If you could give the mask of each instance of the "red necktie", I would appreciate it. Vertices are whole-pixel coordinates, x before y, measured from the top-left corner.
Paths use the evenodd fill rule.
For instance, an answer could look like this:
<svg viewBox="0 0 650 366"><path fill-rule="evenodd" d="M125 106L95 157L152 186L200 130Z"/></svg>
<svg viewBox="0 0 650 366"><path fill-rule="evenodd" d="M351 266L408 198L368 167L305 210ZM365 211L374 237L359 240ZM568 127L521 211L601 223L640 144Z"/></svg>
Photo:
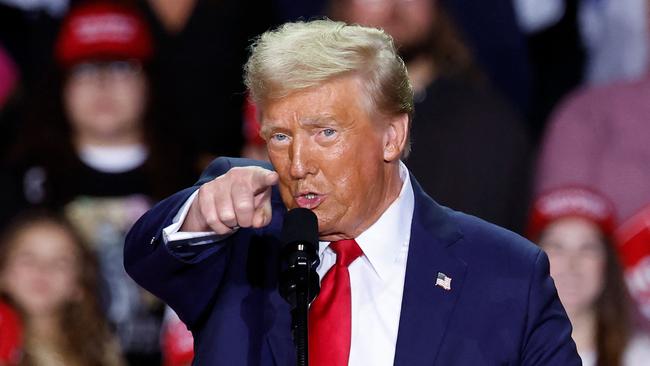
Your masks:
<svg viewBox="0 0 650 366"><path fill-rule="evenodd" d="M330 247L337 255L335 264L326 274L321 282L321 288L320 293L310 307L308 324L309 334L309 366L347 366L350 352L351 332L351 302L350 279L348 269L349 264L364 253L353 238L330 243Z"/></svg>

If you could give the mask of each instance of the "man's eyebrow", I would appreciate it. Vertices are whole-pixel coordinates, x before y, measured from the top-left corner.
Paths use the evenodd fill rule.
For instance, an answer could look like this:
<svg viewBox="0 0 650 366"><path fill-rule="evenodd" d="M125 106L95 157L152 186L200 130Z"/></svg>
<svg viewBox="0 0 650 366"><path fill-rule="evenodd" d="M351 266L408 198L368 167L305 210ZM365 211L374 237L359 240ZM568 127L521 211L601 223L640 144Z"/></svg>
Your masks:
<svg viewBox="0 0 650 366"><path fill-rule="evenodd" d="M337 120L334 116L327 114L323 114L325 115L320 115L305 117L300 120L301 125L309 127L319 126L325 124L331 123ZM268 137L271 132L277 128L274 125L274 121L267 121L262 123L261 122L260 136L264 137Z"/></svg>
<svg viewBox="0 0 650 366"><path fill-rule="evenodd" d="M261 123L259 135L264 138L268 138L273 133L277 132L288 133L288 129L277 124L276 123L275 125L273 121L267 121L269 122L265 122Z"/></svg>

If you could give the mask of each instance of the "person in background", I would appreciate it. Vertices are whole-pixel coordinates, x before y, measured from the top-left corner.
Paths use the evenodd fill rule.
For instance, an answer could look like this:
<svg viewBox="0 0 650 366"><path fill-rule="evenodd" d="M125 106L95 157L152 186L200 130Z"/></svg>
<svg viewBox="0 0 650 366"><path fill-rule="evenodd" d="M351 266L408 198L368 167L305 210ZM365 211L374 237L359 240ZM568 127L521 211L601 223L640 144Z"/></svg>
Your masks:
<svg viewBox="0 0 650 366"><path fill-rule="evenodd" d="M405 2L390 0L369 1L363 0L331 0L330 13L333 19L384 29L393 37L406 64L415 95L415 109L412 128L413 149L405 161L410 170L417 176L424 189L442 204L477 216L515 231L522 231L527 210L530 145L525 124L507 103L492 89L475 63L473 57L444 6L437 0L416 0Z"/></svg>
<svg viewBox="0 0 650 366"><path fill-rule="evenodd" d="M525 36L518 24L512 0L496 0L486 1L464 0L431 0L439 3L446 8L466 40L477 62L495 87L519 113L525 114L529 111L532 99L531 90L532 75L526 50L527 46ZM408 0L402 2L408 5Z"/></svg>
<svg viewBox="0 0 650 366"><path fill-rule="evenodd" d="M152 75L159 84L160 94L168 113L184 123L173 126L174 136L196 156L193 166L197 176L212 159L218 156L238 156L243 145L241 109L244 103L245 89L241 80L241 70L246 60L248 41L275 23L277 10L276 1L239 0L145 0L137 2L151 25L152 35L156 45L155 55L151 66ZM310 8L309 4L297 8Z"/></svg>
<svg viewBox="0 0 650 366"><path fill-rule="evenodd" d="M559 296L573 326L572 336L576 344L584 366L602 365L613 366L643 366L650 360L650 337L641 333L635 334L630 324L630 310L629 297L613 239L615 223L613 207L601 194L583 187L563 187L541 194L533 205L528 235L530 239L537 242L549 256L551 274L556 284Z"/></svg>
<svg viewBox="0 0 650 366"><path fill-rule="evenodd" d="M634 216L650 205L650 147L650 125L647 120L650 115L650 73L637 81L612 83L608 85L586 87L573 92L554 111L548 124L541 144L534 186L534 190L537 194L563 186L576 184L590 186L606 195L612 202L617 217L622 227L632 220ZM644 263L650 261L650 251L635 252L632 246L620 245L616 247L621 257L644 255L638 260L623 262L625 274L644 273ZM631 293L639 309L650 309L650 297L641 294L650 292L650 281L637 281L638 290ZM650 310L642 311L643 315L636 322L650 331Z"/></svg>
<svg viewBox="0 0 650 366"><path fill-rule="evenodd" d="M527 0L513 0L513 5L518 18L518 23L523 32L527 34L527 48L532 77L531 109L528 115L528 121L533 140L537 144L543 132L549 116L556 104L568 93L583 82L586 55L579 29L578 20L578 1L551 0L547 1Z"/></svg>
<svg viewBox="0 0 650 366"><path fill-rule="evenodd" d="M592 86L624 81L633 81L643 77L648 71L649 50L650 42L648 35L648 0L512 0L519 25L528 36L529 56L534 78L533 102L530 120L536 140L542 135L549 115L558 102L569 92L580 85Z"/></svg>
<svg viewBox="0 0 650 366"><path fill-rule="evenodd" d="M595 85L624 80L633 80L643 76L648 68L648 6L647 0L549 0L545 1L527 0L512 0L518 22L523 32L531 35L545 32L561 23L564 16L569 15L573 17L577 33L586 53L584 79L586 85ZM565 28L563 32L554 31L553 41L563 43L565 38L574 36L573 31Z"/></svg>
<svg viewBox="0 0 650 366"><path fill-rule="evenodd" d="M24 329L24 340L19 365L32 366L119 366L123 364L117 343L109 331L99 304L97 294L97 268L95 259L69 224L63 219L49 212L26 212L11 222L0 241L0 294L18 309ZM0 338L5 338L7 329L3 326L0 330Z"/></svg>
<svg viewBox="0 0 650 366"><path fill-rule="evenodd" d="M194 179L191 166L167 133L169 125L160 112L154 92L157 88L148 76L148 64L153 54L153 45L146 21L136 9L118 2L92 1L73 7L63 23L56 42L56 60L58 69L52 74L60 79L44 86L42 99L36 99L31 109L34 113L26 119L20 136L12 150L9 172L2 175L2 210L7 210L9 216L25 207L42 206L63 211L98 257L102 276L103 297L109 320L115 328L128 361L135 365L160 365L160 330L165 306L139 287L127 276L122 265L122 249L125 233L135 221L152 203Z"/></svg>
<svg viewBox="0 0 650 366"><path fill-rule="evenodd" d="M100 1L87 3L73 9L65 20L57 39L56 66L50 80L44 80L39 94L28 96L33 100L30 112L25 116L17 139L7 155L9 170L5 175L14 178L3 180L4 210L14 214L25 206L42 205L54 208L62 207L79 195L110 196L144 193L155 198L162 197L185 182L191 181L178 157L178 150L166 135L168 123L160 114L148 73L148 62L152 55L153 47L146 23L134 9L117 3Z"/></svg>

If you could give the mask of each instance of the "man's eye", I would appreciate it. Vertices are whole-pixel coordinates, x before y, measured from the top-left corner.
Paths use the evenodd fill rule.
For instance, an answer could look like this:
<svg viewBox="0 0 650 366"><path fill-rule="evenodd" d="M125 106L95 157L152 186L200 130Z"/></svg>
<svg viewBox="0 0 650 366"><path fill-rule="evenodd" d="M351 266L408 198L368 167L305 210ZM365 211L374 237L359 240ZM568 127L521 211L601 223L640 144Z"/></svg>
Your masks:
<svg viewBox="0 0 650 366"><path fill-rule="evenodd" d="M325 128L322 132L324 136L329 137L333 136L336 132L334 129L328 128L326 130Z"/></svg>
<svg viewBox="0 0 650 366"><path fill-rule="evenodd" d="M287 135L280 133L276 133L271 136L271 139L280 142L285 141L288 137Z"/></svg>

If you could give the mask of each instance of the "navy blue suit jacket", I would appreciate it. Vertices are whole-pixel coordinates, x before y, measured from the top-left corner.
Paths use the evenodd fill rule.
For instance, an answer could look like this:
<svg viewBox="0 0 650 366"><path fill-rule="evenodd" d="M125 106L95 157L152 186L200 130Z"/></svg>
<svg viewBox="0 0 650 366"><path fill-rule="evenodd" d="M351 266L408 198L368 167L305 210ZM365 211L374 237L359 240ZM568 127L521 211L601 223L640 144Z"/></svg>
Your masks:
<svg viewBox="0 0 650 366"><path fill-rule="evenodd" d="M471 216L440 206L427 196L412 177L415 202L401 313L394 364L399 366L438 365L446 366L459 365L582 365L571 337L571 327L549 274L549 264L546 255L536 246L515 234ZM273 214L271 224L262 229L241 229L224 241L200 247L174 247L163 243L161 230L170 224L177 211L196 188L236 165L262 164L251 160L221 158L212 163L195 186L180 192L159 203L136 223L126 239L125 268L136 281L169 304L193 332L195 339L195 365L295 365L295 352L290 333L289 306L278 294L279 234L285 210L276 188L272 196ZM439 271L452 278L450 291L434 285Z"/></svg>

